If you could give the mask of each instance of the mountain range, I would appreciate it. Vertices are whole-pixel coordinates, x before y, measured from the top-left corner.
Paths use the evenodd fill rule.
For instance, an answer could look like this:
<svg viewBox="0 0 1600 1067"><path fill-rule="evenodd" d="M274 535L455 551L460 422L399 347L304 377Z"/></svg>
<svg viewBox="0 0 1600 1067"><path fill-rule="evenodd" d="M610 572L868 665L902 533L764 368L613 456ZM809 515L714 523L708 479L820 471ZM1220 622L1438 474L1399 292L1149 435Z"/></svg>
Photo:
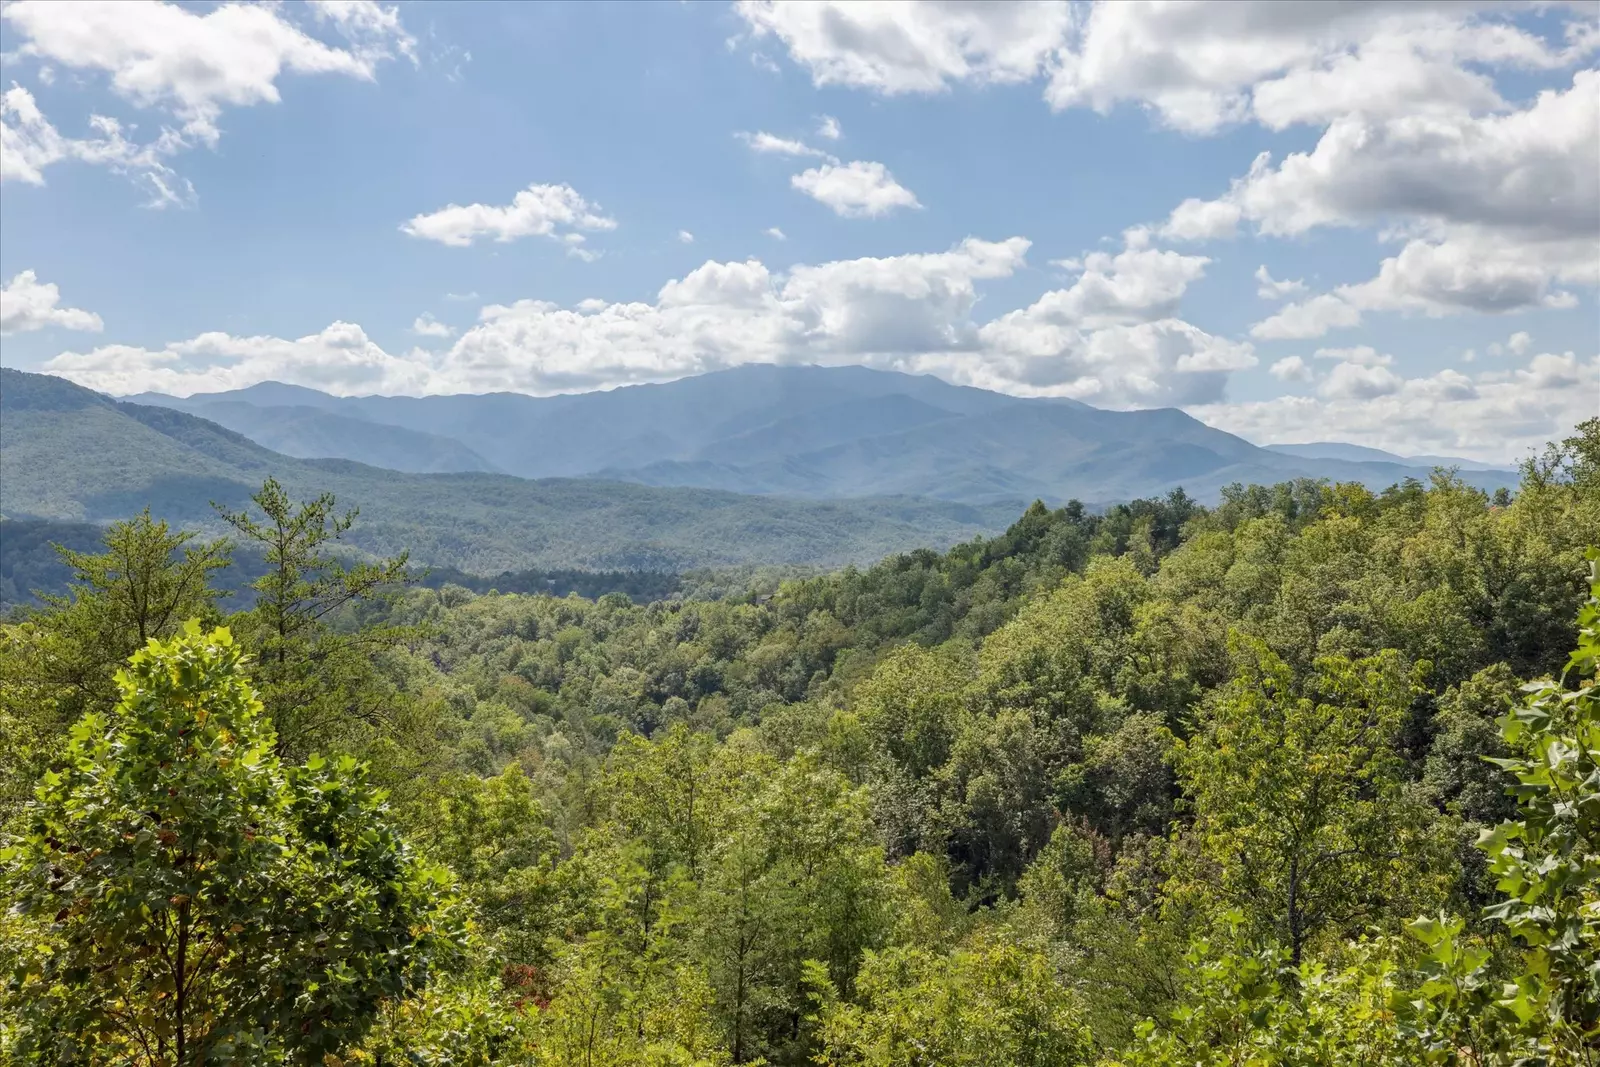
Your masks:
<svg viewBox="0 0 1600 1067"><path fill-rule="evenodd" d="M805 564L831 567L868 562L920 545L944 546L1002 528L1016 517L1016 505L981 507L941 500L879 497L828 501L746 496L696 488L663 488L594 479L525 479L491 472L405 473L344 459L306 459L280 454L210 420L169 408L117 401L56 377L0 368L0 518L100 523L129 516L144 507L179 526L214 533L224 532L210 502L238 509L269 475L300 500L332 491L342 507L359 506L361 515L350 537L355 548L380 555L410 549L419 562L484 575L535 568L563 568L672 571L739 564Z"/></svg>
<svg viewBox="0 0 1600 1067"><path fill-rule="evenodd" d="M1410 477L1424 478L1435 465L1457 466L1465 480L1486 489L1516 484L1515 472L1446 457L1410 457L1338 443L1259 447L1174 409L1107 411L1068 399L1019 398L917 376L853 367L749 365L666 383L551 397L507 393L416 397L335 397L312 389L269 382L230 392L175 397L147 392L126 400L197 414L289 456L345 458L411 472L493 471L525 478L574 477L816 499L911 495L976 505L1078 499L1094 505L1163 494L1180 487L1201 500L1212 500L1231 482L1268 484L1305 477L1361 482L1378 489Z"/></svg>
<svg viewBox="0 0 1600 1067"><path fill-rule="evenodd" d="M519 394L345 398L278 383L183 399L151 393L119 401L56 377L0 368L0 518L103 523L145 508L182 526L221 532L211 502L238 508L269 474L300 499L327 491L362 510L354 544L374 554L410 548L421 562L478 574L537 568L680 570L743 564L843 565L922 545L939 547L1004 528L1029 501L1107 503L1183 490L1210 501L1230 482L1269 484L1303 477L1362 482L1377 489L1430 472L1422 462L1341 444L1260 448L1172 409L1112 413L1070 400L1024 400L920 377L856 368L750 366L670 383L542 399ZM1511 471L1468 469L1460 477L1484 488L1516 484Z"/></svg>

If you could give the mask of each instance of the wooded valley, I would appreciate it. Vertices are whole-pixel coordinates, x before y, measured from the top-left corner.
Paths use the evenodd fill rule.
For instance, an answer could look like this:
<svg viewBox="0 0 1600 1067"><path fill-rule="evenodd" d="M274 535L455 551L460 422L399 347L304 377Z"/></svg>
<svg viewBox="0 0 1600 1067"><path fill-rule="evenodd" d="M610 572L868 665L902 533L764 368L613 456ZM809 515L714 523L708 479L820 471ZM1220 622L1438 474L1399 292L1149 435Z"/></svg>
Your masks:
<svg viewBox="0 0 1600 1067"><path fill-rule="evenodd" d="M345 555L340 542L361 523L330 496L301 500L274 481L217 516L230 536L210 541L144 513L66 551L71 592L13 610L0 628L0 875L10 907L0 918L0 1059L17 1063L169 1064L844 1065L943 1067L1600 1063L1600 419L1525 464L1517 491L1490 495L1445 472L1375 493L1352 482L1229 487L1211 508L1179 493L1104 509L1032 506L1002 534L761 588L741 581L583 597L415 585L409 558ZM233 557L252 560L248 609L226 594Z"/></svg>

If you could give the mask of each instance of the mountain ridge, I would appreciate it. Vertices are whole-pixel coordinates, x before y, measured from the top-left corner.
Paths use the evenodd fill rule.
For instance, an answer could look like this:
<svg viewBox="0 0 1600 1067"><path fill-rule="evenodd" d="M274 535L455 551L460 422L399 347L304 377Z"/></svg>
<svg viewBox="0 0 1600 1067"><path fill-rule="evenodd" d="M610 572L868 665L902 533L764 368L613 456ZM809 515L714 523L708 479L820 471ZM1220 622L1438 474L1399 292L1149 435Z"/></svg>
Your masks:
<svg viewBox="0 0 1600 1067"><path fill-rule="evenodd" d="M1363 482L1373 489L1429 474L1434 465L1352 445L1345 454L1307 455L1295 450L1311 446L1260 447L1172 408L1112 412L1065 398L1020 398L945 382L937 378L861 368L752 364L670 382L547 397L499 393L412 397L338 397L280 383L261 383L240 391L176 398L143 393L139 399L204 414L206 406L238 400L316 408L347 420L340 431L359 436L361 426L389 425L454 441L492 468L522 477L595 477L662 487L683 486L745 493L827 499L904 494L982 505L1019 496L1060 504L1071 498L1099 505L1163 493L1181 487L1200 500L1213 500L1231 483L1270 483L1304 477ZM1452 460L1468 483L1487 489L1516 484L1514 472ZM306 455L304 443L278 441L286 448ZM358 459L353 443L343 452Z"/></svg>
<svg viewBox="0 0 1600 1067"><path fill-rule="evenodd" d="M538 568L571 567L593 570L678 570L756 563L831 566L868 562L924 544L948 545L1005 527L1027 502L981 507L944 501L888 496L857 500L795 500L689 488L664 488L594 479L523 479L491 472L407 474L343 459L300 459L279 454L207 419L178 410L114 400L60 379L0 367L0 517L100 523L130 516L148 505L156 516L209 533L224 533L210 502L240 508L268 475L279 479L292 496L304 499L328 490L342 506L362 509L352 542L362 552L387 555L408 548L420 562L482 574Z"/></svg>

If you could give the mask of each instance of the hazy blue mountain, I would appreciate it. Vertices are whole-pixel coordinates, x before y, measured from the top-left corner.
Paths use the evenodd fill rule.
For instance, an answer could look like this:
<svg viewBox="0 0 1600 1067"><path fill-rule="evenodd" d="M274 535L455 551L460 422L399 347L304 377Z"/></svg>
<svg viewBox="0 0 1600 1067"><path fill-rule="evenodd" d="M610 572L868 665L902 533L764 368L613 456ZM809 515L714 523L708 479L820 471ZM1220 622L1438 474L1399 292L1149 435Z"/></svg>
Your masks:
<svg viewBox="0 0 1600 1067"><path fill-rule="evenodd" d="M172 408L118 402L55 377L0 368L0 517L98 523L127 516L144 507L180 525L219 531L211 501L238 508L269 474L301 499L329 490L362 513L353 544L376 554L410 548L417 560L485 575L530 568L649 569L668 571L746 563L842 564L867 561L923 544L946 545L1007 526L1025 501L990 508L906 497L833 501L799 500L593 480L553 479L535 481L488 473L406 474L345 460L299 459L277 453L213 422Z"/></svg>
<svg viewBox="0 0 1600 1067"><path fill-rule="evenodd" d="M1055 505L1073 498L1101 504L1166 492L1180 486L1201 500L1212 500L1230 482L1269 483L1302 477L1360 481L1379 490L1408 477L1426 478L1431 464L1345 444L1262 449L1173 409L1115 412L1061 399L1025 399L949 384L936 378L845 367L750 365L663 384L542 398L514 394L337 398L275 383L210 396L147 399L202 414L219 402L315 408L343 418L340 437L321 435L324 448L345 440L339 455L394 467L377 444L356 447L364 425L391 426L456 441L500 470L525 477L596 476L663 487L684 486L746 493L826 498L905 494L976 504L1039 498ZM1516 482L1514 475L1463 463L1464 477L1485 489ZM1306 447L1326 449L1317 455L1294 451Z"/></svg>
<svg viewBox="0 0 1600 1067"><path fill-rule="evenodd" d="M342 458L411 473L494 472L495 466L459 441L447 437L341 414L326 408L307 405L267 406L241 400L215 400L187 405L182 409L235 431L276 452L299 458Z"/></svg>
<svg viewBox="0 0 1600 1067"><path fill-rule="evenodd" d="M1361 462L1383 462L1422 467L1457 467L1464 471L1502 471L1510 475L1511 471L1507 467L1456 457L1429 455L1403 456L1380 449L1337 442L1317 442L1301 444L1276 444L1264 446L1267 450L1304 458L1345 460Z"/></svg>

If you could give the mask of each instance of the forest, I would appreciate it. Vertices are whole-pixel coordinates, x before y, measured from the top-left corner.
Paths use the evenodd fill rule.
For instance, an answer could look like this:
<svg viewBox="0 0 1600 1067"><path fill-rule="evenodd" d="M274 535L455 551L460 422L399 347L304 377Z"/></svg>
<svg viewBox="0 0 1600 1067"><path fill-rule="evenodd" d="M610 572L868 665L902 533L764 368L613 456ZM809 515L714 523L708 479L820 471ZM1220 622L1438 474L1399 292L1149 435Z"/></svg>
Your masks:
<svg viewBox="0 0 1600 1067"><path fill-rule="evenodd" d="M1176 493L1097 511L1033 504L1004 534L816 576L648 581L594 598L438 580L424 586L407 556L361 557L342 548L360 516L330 496L297 500L275 481L220 518L231 534L215 541L144 514L105 528L99 545L61 548L71 588L10 612L0 629L0 968L0 1059L7 1063L798 1067L1600 1065L1600 419L1525 462L1517 489L1488 495L1445 471L1380 492L1320 480L1227 489L1213 508ZM229 574L249 559L248 597Z"/></svg>

